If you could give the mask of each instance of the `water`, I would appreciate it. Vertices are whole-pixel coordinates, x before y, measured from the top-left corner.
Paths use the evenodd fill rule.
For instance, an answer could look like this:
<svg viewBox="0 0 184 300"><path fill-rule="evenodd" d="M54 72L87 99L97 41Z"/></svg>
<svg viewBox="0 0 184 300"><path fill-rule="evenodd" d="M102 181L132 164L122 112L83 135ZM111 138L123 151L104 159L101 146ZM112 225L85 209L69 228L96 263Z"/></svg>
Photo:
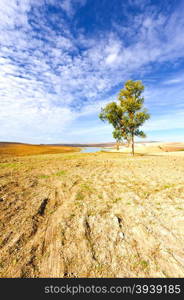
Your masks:
<svg viewBox="0 0 184 300"><path fill-rule="evenodd" d="M88 147L84 148L79 152L84 153L88 153L101 151L103 149L100 147Z"/></svg>

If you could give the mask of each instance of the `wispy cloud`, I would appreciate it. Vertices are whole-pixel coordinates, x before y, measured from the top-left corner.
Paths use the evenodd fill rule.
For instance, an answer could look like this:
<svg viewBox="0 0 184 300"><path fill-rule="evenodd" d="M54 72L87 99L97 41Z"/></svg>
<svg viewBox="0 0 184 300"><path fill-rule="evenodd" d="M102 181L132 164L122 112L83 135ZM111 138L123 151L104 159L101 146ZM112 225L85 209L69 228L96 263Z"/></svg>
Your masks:
<svg viewBox="0 0 184 300"><path fill-rule="evenodd" d="M62 0L64 1L60 1L60 7L65 11L67 15L71 17L72 16L75 14L76 8L78 6L82 6L86 4L86 0L74 0L76 1L68 0Z"/></svg>
<svg viewBox="0 0 184 300"><path fill-rule="evenodd" d="M103 30L97 26L94 34L87 34L85 28L77 27L78 21L74 15L88 4L85 0L68 1L48 0L10 0L1 0L0 23L0 101L1 108L0 123L2 131L0 139L14 138L28 141L30 135L30 141L40 142L62 138L69 127L79 118L91 115L97 115L100 108L108 101L114 98L117 90L127 78L134 77L144 79L155 68L169 62L175 63L183 58L184 42L184 21L182 17L182 10L180 6L170 14L160 11L147 0L145 6L141 5L139 12L133 18L127 5L121 6L122 12L127 19L127 26L121 21L111 20L111 29ZM170 84L180 83L179 78L163 78L165 95L171 92ZM154 101L160 102L156 94L154 99L151 94L148 104L154 111ZM137 1L129 1L128 5L136 7L143 2ZM165 107L170 100L169 96L162 102ZM177 105L181 104L181 98L178 98ZM179 106L175 106L175 111L179 110Z"/></svg>

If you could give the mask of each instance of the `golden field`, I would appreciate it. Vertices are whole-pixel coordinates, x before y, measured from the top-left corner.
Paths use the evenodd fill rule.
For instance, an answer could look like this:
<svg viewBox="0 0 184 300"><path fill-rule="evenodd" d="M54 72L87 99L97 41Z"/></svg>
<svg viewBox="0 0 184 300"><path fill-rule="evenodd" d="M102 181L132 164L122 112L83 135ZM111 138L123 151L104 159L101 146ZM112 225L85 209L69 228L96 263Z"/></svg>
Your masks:
<svg viewBox="0 0 184 300"><path fill-rule="evenodd" d="M23 156L30 155L49 154L59 153L74 152L79 151L80 149L76 147L77 148L64 146L37 145L13 143L1 143L0 141L0 157L11 156Z"/></svg>
<svg viewBox="0 0 184 300"><path fill-rule="evenodd" d="M127 153L107 153L103 152L95 153L82 153L76 152L68 153L22 156L1 155L0 170L0 277L184 277L184 254L183 250L184 234L184 156L182 151L172 153L163 151L140 153L137 146L137 155L133 157Z"/></svg>

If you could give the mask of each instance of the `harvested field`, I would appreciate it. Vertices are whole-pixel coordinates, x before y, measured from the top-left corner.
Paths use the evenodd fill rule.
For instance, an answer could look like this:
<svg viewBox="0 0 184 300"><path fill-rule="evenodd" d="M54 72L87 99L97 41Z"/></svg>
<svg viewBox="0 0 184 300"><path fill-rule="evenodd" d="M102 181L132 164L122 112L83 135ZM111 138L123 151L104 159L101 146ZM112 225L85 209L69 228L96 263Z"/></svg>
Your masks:
<svg viewBox="0 0 184 300"><path fill-rule="evenodd" d="M29 155L48 154L60 153L71 152L75 152L80 150L80 148L63 146L58 146L40 145L36 145L17 143L2 143L1 141L0 146L0 157L5 156L22 156Z"/></svg>
<svg viewBox="0 0 184 300"><path fill-rule="evenodd" d="M166 143L156 142L148 143L144 142L146 143L136 143L135 146L136 153L150 155L150 154L159 155L165 155L165 153L168 155L173 155L173 153L178 152L184 152L184 143ZM131 147L124 146L120 146L120 147L119 151L117 151L115 146L113 147L109 147L109 150L112 152L117 152L130 153L131 151Z"/></svg>
<svg viewBox="0 0 184 300"><path fill-rule="evenodd" d="M125 153L95 153L91 154L70 153L66 154L51 154L31 156L2 158L0 165L0 277L184 277L184 251L183 247L184 235L184 156L170 156L138 155L133 157Z"/></svg>

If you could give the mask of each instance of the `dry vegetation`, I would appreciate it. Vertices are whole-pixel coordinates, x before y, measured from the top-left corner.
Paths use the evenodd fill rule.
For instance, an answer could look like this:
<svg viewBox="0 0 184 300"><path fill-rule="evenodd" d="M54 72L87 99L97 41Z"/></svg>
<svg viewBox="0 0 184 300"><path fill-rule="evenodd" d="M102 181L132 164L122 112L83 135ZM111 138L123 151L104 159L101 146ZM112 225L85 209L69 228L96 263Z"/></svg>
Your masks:
<svg viewBox="0 0 184 300"><path fill-rule="evenodd" d="M134 158L127 154L121 153L97 153L93 154L69 153L5 158L1 158L0 169L0 277L184 277L184 255L183 251L184 225L184 156L147 156L139 155Z"/></svg>
<svg viewBox="0 0 184 300"><path fill-rule="evenodd" d="M0 143L0 157L5 156L3 157L10 156L24 156L31 155L48 154L63 153L70 152L74 152L79 151L79 148L70 147L62 146L57 146L41 145L37 145L13 143Z"/></svg>

